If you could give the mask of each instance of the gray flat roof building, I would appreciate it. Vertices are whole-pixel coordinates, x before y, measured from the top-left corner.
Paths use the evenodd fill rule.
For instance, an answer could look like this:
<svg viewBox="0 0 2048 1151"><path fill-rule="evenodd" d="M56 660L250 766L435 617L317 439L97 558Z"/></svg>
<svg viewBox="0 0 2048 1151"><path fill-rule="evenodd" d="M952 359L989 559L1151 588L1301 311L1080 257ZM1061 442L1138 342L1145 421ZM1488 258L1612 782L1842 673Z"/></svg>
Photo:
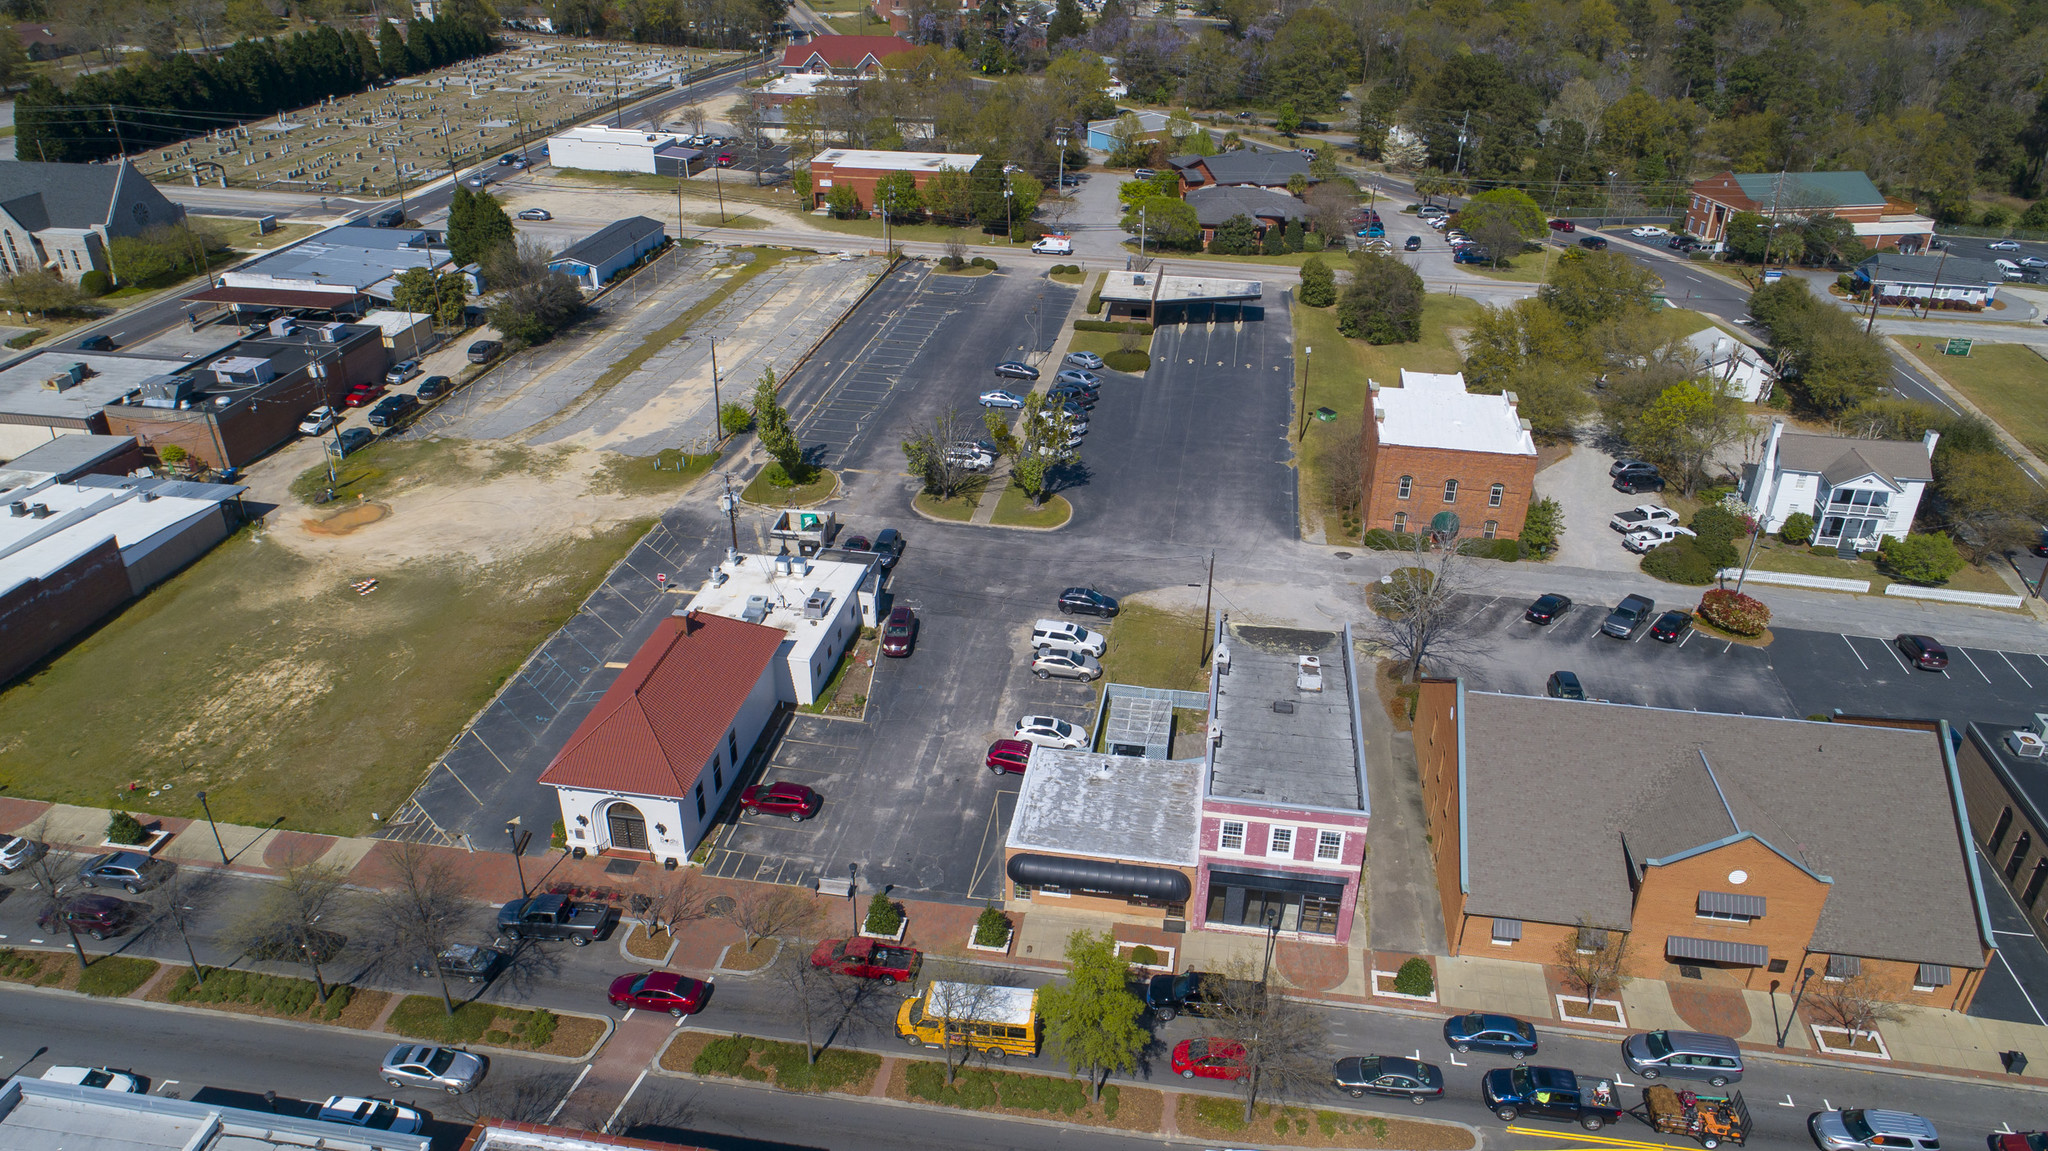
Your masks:
<svg viewBox="0 0 2048 1151"><path fill-rule="evenodd" d="M1356 712L1358 691L1352 677L1346 633L1235 624L1225 621L1214 662L1216 697L1212 723L1220 728L1221 739L1213 743L1209 794L1218 799L1352 812L1368 810L1363 753Z"/></svg>
<svg viewBox="0 0 2048 1151"><path fill-rule="evenodd" d="M351 1151L430 1151L432 1143L426 1135L403 1135L355 1126L140 1094L16 1077L0 1085L0 1146L12 1151L304 1151L311 1148L345 1148Z"/></svg>
<svg viewBox="0 0 2048 1151"><path fill-rule="evenodd" d="M298 244L221 275L221 284L228 288L278 289L351 295L370 290L411 267L442 267L450 262L449 250L442 242L429 243L428 232L416 229L380 229L358 223L327 230ZM388 286L376 293L388 298Z"/></svg>
<svg viewBox="0 0 2048 1151"><path fill-rule="evenodd" d="M1022 780L1007 842L1010 849L1183 866L1196 864L1202 763L1099 754L1082 750L1059 750L1040 747L1034 751Z"/></svg>
<svg viewBox="0 0 2048 1151"><path fill-rule="evenodd" d="M28 416L40 423L53 420L74 421L79 428L98 416L100 408L121 399L151 377L179 373L191 362L187 359L69 350L36 352L0 367L0 421L9 416ZM73 364L83 364L85 369L63 384L52 383L59 377L70 375Z"/></svg>

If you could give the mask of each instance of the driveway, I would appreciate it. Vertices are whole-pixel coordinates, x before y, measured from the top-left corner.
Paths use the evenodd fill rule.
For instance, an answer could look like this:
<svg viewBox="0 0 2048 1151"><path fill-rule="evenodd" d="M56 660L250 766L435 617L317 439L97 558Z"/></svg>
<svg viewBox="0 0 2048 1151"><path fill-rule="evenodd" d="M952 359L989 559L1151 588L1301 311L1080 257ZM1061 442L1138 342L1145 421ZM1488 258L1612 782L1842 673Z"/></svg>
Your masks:
<svg viewBox="0 0 2048 1151"><path fill-rule="evenodd" d="M1661 498L1653 492L1630 496L1614 490L1608 472L1613 458L1596 448L1580 442L1568 456L1536 473L1535 495L1554 499L1562 506L1564 528L1554 563L1559 566L1617 572L1639 571L1639 558L1622 547L1621 536L1607 525L1614 512L1645 502L1656 502Z"/></svg>

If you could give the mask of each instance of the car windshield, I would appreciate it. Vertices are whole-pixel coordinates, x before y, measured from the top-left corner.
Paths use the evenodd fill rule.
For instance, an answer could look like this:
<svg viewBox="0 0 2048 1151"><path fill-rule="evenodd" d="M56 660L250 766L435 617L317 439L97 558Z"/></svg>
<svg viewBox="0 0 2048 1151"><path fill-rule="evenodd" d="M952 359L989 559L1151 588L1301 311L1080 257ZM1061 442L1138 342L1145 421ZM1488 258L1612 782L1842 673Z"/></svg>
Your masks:
<svg viewBox="0 0 2048 1151"><path fill-rule="evenodd" d="M451 1048L435 1048L432 1057L425 1063L429 1072L437 1076L444 1074L452 1065L457 1053Z"/></svg>
<svg viewBox="0 0 2048 1151"><path fill-rule="evenodd" d="M1510 1072L1510 1081L1514 1092L1518 1095L1527 1095L1533 1090L1533 1080L1527 1068L1523 1067L1516 1067Z"/></svg>
<svg viewBox="0 0 2048 1151"><path fill-rule="evenodd" d="M642 993L645 988L650 977L649 975L643 974L634 980L629 987L629 994L638 995ZM769 798L769 796L764 796L761 798Z"/></svg>
<svg viewBox="0 0 2048 1151"><path fill-rule="evenodd" d="M95 1088L106 1088L112 1081L112 1076L104 1070L95 1069L88 1072L80 1081L81 1086Z"/></svg>
<svg viewBox="0 0 2048 1151"><path fill-rule="evenodd" d="M390 1129L397 1121L400 1115L395 1107L374 1101L368 1101L356 1111L357 1123L375 1129Z"/></svg>
<svg viewBox="0 0 2048 1151"><path fill-rule="evenodd" d="M1661 1059L1667 1057L1672 1050L1665 1032L1660 1031L1648 1033L1644 1037L1645 1044L1653 1058Z"/></svg>
<svg viewBox="0 0 2048 1151"><path fill-rule="evenodd" d="M1874 1134L1861 1109L1841 1111L1841 1120L1848 1134L1859 1142L1868 1142Z"/></svg>

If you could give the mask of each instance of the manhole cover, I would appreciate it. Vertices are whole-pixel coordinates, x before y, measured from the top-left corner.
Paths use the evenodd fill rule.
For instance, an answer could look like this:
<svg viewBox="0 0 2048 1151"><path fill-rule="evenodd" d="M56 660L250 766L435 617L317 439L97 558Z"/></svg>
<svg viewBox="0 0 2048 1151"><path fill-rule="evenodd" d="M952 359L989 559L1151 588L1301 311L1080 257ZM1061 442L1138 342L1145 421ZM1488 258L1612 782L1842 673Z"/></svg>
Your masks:
<svg viewBox="0 0 2048 1151"><path fill-rule="evenodd" d="M1334 557L1340 560L1347 560L1353 557L1353 553L1341 551L1334 553Z"/></svg>
<svg viewBox="0 0 2048 1151"><path fill-rule="evenodd" d="M709 901L706 908L710 915L721 917L729 917L736 909L736 902L729 896L718 896Z"/></svg>

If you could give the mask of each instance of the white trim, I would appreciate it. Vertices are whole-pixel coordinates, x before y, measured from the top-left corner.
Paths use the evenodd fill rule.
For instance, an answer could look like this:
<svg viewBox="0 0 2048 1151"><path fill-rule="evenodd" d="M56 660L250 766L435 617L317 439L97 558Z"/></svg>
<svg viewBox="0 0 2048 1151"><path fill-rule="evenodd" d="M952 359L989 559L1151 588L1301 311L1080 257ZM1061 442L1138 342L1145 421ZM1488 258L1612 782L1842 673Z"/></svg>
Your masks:
<svg viewBox="0 0 2048 1151"><path fill-rule="evenodd" d="M1587 1002L1585 997L1556 994L1558 1020L1563 1022L1615 1028L1626 1030L1628 1026L1624 1005L1619 1001L1595 997L1591 1002L1595 1006L1611 1007L1618 1018L1618 1023L1569 1013L1564 1009L1567 1002L1583 1006Z"/></svg>
<svg viewBox="0 0 2048 1151"><path fill-rule="evenodd" d="M1268 838L1265 855L1269 858L1283 858L1291 860L1294 856L1296 837L1296 827L1269 825ZM1284 849L1279 845L1284 840Z"/></svg>

